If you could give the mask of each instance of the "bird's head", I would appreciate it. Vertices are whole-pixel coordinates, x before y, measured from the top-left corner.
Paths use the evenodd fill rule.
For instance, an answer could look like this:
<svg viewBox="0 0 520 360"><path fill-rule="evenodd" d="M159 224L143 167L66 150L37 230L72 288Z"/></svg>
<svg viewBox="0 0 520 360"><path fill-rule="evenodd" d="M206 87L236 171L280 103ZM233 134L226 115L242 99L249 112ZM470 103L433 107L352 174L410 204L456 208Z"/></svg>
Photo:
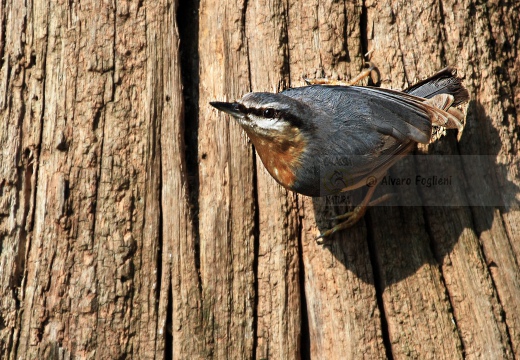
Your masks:
<svg viewBox="0 0 520 360"><path fill-rule="evenodd" d="M287 188L291 189L295 181L295 171L302 166L301 161L311 135L314 130L314 126L312 122L312 112L308 106L302 102L282 94L264 93L259 92L246 94L243 98L235 102L210 102L212 106L233 116L243 128L254 145L257 152L268 171L280 184Z"/></svg>

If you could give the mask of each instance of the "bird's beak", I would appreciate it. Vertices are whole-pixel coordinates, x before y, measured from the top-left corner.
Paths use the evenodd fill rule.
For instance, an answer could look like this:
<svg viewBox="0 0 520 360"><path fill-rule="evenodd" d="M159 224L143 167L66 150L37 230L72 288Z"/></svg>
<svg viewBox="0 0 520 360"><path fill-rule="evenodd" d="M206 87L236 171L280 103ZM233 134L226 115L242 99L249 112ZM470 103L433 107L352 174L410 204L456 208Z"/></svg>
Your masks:
<svg viewBox="0 0 520 360"><path fill-rule="evenodd" d="M225 112L237 118L241 118L245 115L239 110L239 104L235 102L231 103L225 102L210 102L210 105L221 111Z"/></svg>

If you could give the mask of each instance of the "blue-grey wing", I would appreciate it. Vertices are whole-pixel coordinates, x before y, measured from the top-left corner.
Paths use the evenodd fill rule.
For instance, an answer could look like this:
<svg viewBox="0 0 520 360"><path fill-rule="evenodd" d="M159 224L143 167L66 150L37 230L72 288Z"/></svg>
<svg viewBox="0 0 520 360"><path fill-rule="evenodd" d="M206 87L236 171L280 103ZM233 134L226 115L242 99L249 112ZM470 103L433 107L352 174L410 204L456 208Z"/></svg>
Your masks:
<svg viewBox="0 0 520 360"><path fill-rule="evenodd" d="M335 124L331 125L338 131L344 131L348 134L360 133L361 136L365 136L372 132L376 132L383 135L389 135L402 142L411 141L423 143L429 142L432 129L431 115L425 105L414 96L391 90L369 87L347 86L334 86L315 85L305 87L290 89L283 92L284 95L298 99L318 111L322 111L332 118Z"/></svg>

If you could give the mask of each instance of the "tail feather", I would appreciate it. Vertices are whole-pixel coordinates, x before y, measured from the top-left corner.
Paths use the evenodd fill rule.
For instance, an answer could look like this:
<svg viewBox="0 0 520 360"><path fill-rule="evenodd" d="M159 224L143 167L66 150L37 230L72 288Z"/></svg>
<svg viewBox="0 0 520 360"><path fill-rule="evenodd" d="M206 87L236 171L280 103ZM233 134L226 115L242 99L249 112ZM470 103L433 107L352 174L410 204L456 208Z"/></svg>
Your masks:
<svg viewBox="0 0 520 360"><path fill-rule="evenodd" d="M456 75L456 69L452 67L446 67L430 77L402 91L412 95L428 99L432 98L437 95L444 94L452 95L454 99L452 106L456 106L465 102L468 101L469 97L468 91L464 88L460 79Z"/></svg>
<svg viewBox="0 0 520 360"><path fill-rule="evenodd" d="M447 111L453 103L454 101L454 96L449 94L439 94L427 99L425 102L432 106L434 106L442 110Z"/></svg>
<svg viewBox="0 0 520 360"><path fill-rule="evenodd" d="M434 125L444 127L448 129L455 128L462 132L463 128L464 114L458 109L451 106L454 100L454 96L447 94L438 94L424 101L424 104L428 105L428 109L431 115L432 123Z"/></svg>

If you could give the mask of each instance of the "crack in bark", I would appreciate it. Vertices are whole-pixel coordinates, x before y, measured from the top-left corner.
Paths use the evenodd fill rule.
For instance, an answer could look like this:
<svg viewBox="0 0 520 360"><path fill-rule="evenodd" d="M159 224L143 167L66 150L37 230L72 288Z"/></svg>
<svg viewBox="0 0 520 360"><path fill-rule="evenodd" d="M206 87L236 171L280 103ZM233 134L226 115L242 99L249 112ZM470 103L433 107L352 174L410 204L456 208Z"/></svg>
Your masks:
<svg viewBox="0 0 520 360"><path fill-rule="evenodd" d="M169 360L173 359L173 300L173 291L172 282L171 280L168 289L168 294L167 313L165 322L167 326L169 323L172 327L164 329L164 333L162 334L164 338L164 359ZM168 333L171 336L167 336Z"/></svg>
<svg viewBox="0 0 520 360"><path fill-rule="evenodd" d="M299 215L298 224L298 230L297 234L298 250L299 275L300 293L301 330L300 332L301 336L300 341L300 359L305 360L310 360L311 358L310 332L308 314L308 309L305 291L305 270L303 256L303 228L302 219Z"/></svg>
<svg viewBox="0 0 520 360"><path fill-rule="evenodd" d="M31 204L34 198L35 190L31 181L34 173L34 163L32 160L32 153L28 148L23 152L22 161L23 167L20 167L19 172L19 178L23 180L17 192L25 194L21 197L25 200L23 207L23 213L22 222L20 225L20 231L18 247L18 253L16 256L16 268L14 272L16 274L16 278L11 286L18 288L23 287L23 276L20 274L25 274L27 258L26 257L29 237L28 234L32 229L32 222L34 214L34 208ZM17 308L19 308L20 299L14 298L17 304Z"/></svg>
<svg viewBox="0 0 520 360"><path fill-rule="evenodd" d="M493 285L496 291L497 300L501 307L500 312L503 317L508 343L514 356L518 356L519 354L515 354L515 347L513 343L513 337L510 330L508 323L506 319L508 313L504 309L499 293L494 281L492 273L490 269L491 265L489 262L486 262L486 265L490 274ZM505 220L500 212L500 218L503 228L506 229ZM517 269L520 268L516 257L512 257ZM511 254L513 251L510 246ZM514 334L514 328L513 330L513 336ZM511 238L509 242L510 245Z"/></svg>
<svg viewBox="0 0 520 360"><path fill-rule="evenodd" d="M199 191L198 140L199 110L198 106L199 98L199 62L198 47L199 21L198 16L200 4L200 0L192 1L182 0L178 2L177 15L177 19L179 35L179 46L181 75L183 88L184 108L184 126L185 160L188 181L187 185L188 199L191 208L190 215L190 220L193 226L194 232L194 250L195 264L197 271L199 291L202 300L202 281L200 271L200 238L198 214L199 214ZM204 153L201 157L205 157Z"/></svg>
<svg viewBox="0 0 520 360"><path fill-rule="evenodd" d="M0 9L2 9L2 11L0 11L1 17L0 19L2 32L1 30L0 33L0 69L3 67L4 61L5 50L6 38L7 31L6 30L7 23L6 8L6 0L2 0L0 4Z"/></svg>
<svg viewBox="0 0 520 360"><path fill-rule="evenodd" d="M389 360L393 360L392 346L384 306L384 301L383 296L384 288L381 282L381 268L379 265L377 258L377 251L374 238L373 227L370 210L365 216L369 257L373 273L374 289L375 289L377 304L380 314L381 327L382 337L387 359Z"/></svg>
<svg viewBox="0 0 520 360"><path fill-rule="evenodd" d="M289 46L290 42L289 37L289 26L290 22L289 15L289 4L287 0L285 4L283 22L284 20L284 26L283 28L285 32L284 37L285 42L283 64L283 72L284 70L286 80L284 85L285 85L284 89L290 87L291 81L290 58L290 50Z"/></svg>
<svg viewBox="0 0 520 360"><path fill-rule="evenodd" d="M446 53L446 49L444 45L447 40L445 24L444 8L442 0L439 0L438 3L440 20L439 24L440 28L439 33L439 39L438 41L440 45L440 51L439 56L441 60L444 65L449 65L447 64Z"/></svg>
<svg viewBox="0 0 520 360"><path fill-rule="evenodd" d="M466 352L465 346L461 332L461 330L457 322L457 319L454 313L454 308L450 294L445 279L442 269L442 259L437 258L437 252L435 249L433 242L434 237L426 213L423 206L422 216L423 214L424 224L425 230L428 236L429 242L429 248L431 253L434 257L437 262L440 279L440 281L443 286L444 290L444 294L448 302L450 307L449 311L458 337L462 355L465 356Z"/></svg>
<svg viewBox="0 0 520 360"><path fill-rule="evenodd" d="M257 163L254 148L252 152L253 159L252 163L253 171L253 188L254 210L254 254L252 268L253 266L253 281L254 299L252 319L253 345L252 343L253 360L257 360L258 334L258 324L259 284L258 279L259 259L260 237L259 231L260 227L259 212L258 189L257 182L258 184L257 169L256 170Z"/></svg>
<svg viewBox="0 0 520 360"><path fill-rule="evenodd" d="M9 58L10 58L8 53L7 55L7 59L5 64L6 68L5 74L5 78L4 82L0 85L3 88L4 92L3 97L0 97L0 110L5 110L8 106L7 101L8 103L8 96L9 90L8 92L9 84L9 79L11 71L10 63Z"/></svg>
<svg viewBox="0 0 520 360"><path fill-rule="evenodd" d="M502 339L508 346L510 348L504 347L502 348L505 357L510 349L511 353L514 353L514 348L510 331L509 327L506 320L506 313L501 299L499 293L495 280L493 273L490 268L492 267L494 263L492 259L491 260L487 259L485 250L483 245L481 241L478 242L480 251L485 262L486 267L492 287L493 291L491 297L495 296L499 309L492 309L498 312L500 317L497 319L497 323L501 321L505 329L505 333L506 339ZM498 335L502 335L500 331Z"/></svg>
<svg viewBox="0 0 520 360"><path fill-rule="evenodd" d="M163 234L164 230L163 211L163 194L161 190L163 187L163 162L160 160L158 165L159 177L158 194L157 205L159 209L158 215L157 250L156 264L157 274L157 282L155 290L155 298L156 302L154 308L155 308L157 324L156 331L155 347L157 350L157 345L161 334L159 328L160 303L162 284L164 280L163 277L163 257L164 241ZM158 151L160 155L162 150L161 136L162 130L161 126L162 122L162 116L161 121L157 121L159 129L157 135ZM169 359L166 352L168 339L166 336L166 332L164 328L162 335L164 339L165 359ZM171 280L168 289L168 307L172 303L171 296ZM166 324L171 323L171 314L174 310L168 311L166 317ZM166 278L170 280L171 274ZM172 346L171 341L169 344L171 349ZM167 262L168 267L172 265ZM162 159L162 154L158 158ZM170 322L168 322L168 318L170 318Z"/></svg>
<svg viewBox="0 0 520 360"><path fill-rule="evenodd" d="M248 0L243 0L241 13L240 26L242 36L247 42L247 36L245 36L246 32L246 23L248 4ZM249 51L247 47L247 53L249 56Z"/></svg>
<svg viewBox="0 0 520 360"><path fill-rule="evenodd" d="M199 224L199 151L198 147L199 107L199 55L198 51L199 41L199 16L200 0L179 0L177 4L176 21L178 26L180 71L182 86L182 94L184 102L184 129L183 140L185 145L184 160L186 172L186 191L189 208L188 217L192 225L193 241L193 258L197 280L197 288L201 314L204 314L205 307L202 284L201 269L200 231ZM173 303L172 288L169 295L167 325L169 320L173 325ZM165 353L173 356L173 337L171 336L165 344ZM203 350L206 351L206 339L201 339ZM203 159L207 154L200 154Z"/></svg>
<svg viewBox="0 0 520 360"><path fill-rule="evenodd" d="M364 217L366 223L368 252L372 269L374 284L374 288L376 295L377 308L379 309L379 314L381 326L381 332L383 340L383 345L385 349L386 356L388 360L393 360L392 349L392 344L390 338L390 334L388 330L388 324L386 317L383 296L383 287L382 287L380 274L381 270L377 261L377 252L374 237L372 219L369 211ZM360 35L361 39L361 57L368 52L368 9L364 0L363 0L361 7L361 15L359 19Z"/></svg>
<svg viewBox="0 0 520 360"><path fill-rule="evenodd" d="M375 293L377 306L380 314L380 319L382 338L387 359L392 360L393 358L391 342L386 316L384 308L383 289L380 276L381 269L377 261L377 252L374 237L370 211L364 216L364 218L366 223L367 235L366 239L367 241L369 257L372 269ZM360 28L361 48L362 56L368 52L368 9L365 0L363 0L359 24Z"/></svg>
<svg viewBox="0 0 520 360"><path fill-rule="evenodd" d="M252 144L252 164L253 202L254 210L253 229L254 233L253 256L253 262L252 266L253 274L253 288L254 294L253 303L252 326L252 335L253 339L252 348L252 359L257 360L258 336L258 323L259 285L258 276L259 268L260 228L259 211L258 188L258 179L256 153L254 146ZM246 35L247 9L248 5L248 0L245 0L244 3L242 12L241 27L244 35L246 51L249 91L252 92L252 80L250 56L248 38Z"/></svg>
<svg viewBox="0 0 520 360"><path fill-rule="evenodd" d="M114 18L113 35L112 50L113 50L112 54L113 58L112 71L112 84L111 99L112 103L115 99L116 85L116 70L117 40L117 1L114 1ZM145 26L146 28L147 24L145 21ZM147 30L145 27L145 34Z"/></svg>
<svg viewBox="0 0 520 360"><path fill-rule="evenodd" d="M397 38L398 44L397 48L399 49L400 55L399 57L403 67L403 74L406 82L406 86L410 86L411 84L407 71L407 68L405 60L405 55L403 49L403 47L401 41L401 37L399 31L397 31Z"/></svg>
<svg viewBox="0 0 520 360"><path fill-rule="evenodd" d="M163 103L164 93L164 83L161 83L161 95L156 97L157 103L160 107L152 120L152 129L151 133L154 137L151 148L154 150L151 158L158 162L158 181L157 188L153 189L157 192L158 221L157 226L157 249L156 256L157 282L155 286L155 302L154 307L156 316L156 320L159 320L160 306L160 295L162 287L163 277L163 269L162 265L164 244L163 233L164 229L163 216L163 192L160 190L163 188L162 149L161 135L162 131L162 116L164 107ZM172 304L173 300L170 300L171 294L171 282L170 280L168 300L168 307ZM166 331L163 331L165 353L167 346ZM156 331L155 345L157 345L159 337L157 326ZM167 313L167 318L170 317L170 324L173 310ZM142 223L144 229L145 222ZM170 267L170 262L166 264ZM146 167L149 168L148 163ZM168 324L168 320L165 322Z"/></svg>
<svg viewBox="0 0 520 360"><path fill-rule="evenodd" d="M16 210L12 210L16 212L21 208L23 209L22 223L20 224L19 235L18 252L16 256L16 268L14 271L16 279L11 279L11 286L19 287L21 284L20 274L24 272L25 264L25 251L26 243L28 235L26 229L30 196L27 196L27 187L29 187L29 191L33 191L30 182L30 176L28 182L27 174L30 164L30 150L26 149L21 153L21 149L22 144L20 144L16 151L16 160L18 167L17 171L16 194L16 203L15 201ZM18 116L18 121L17 126L19 130L20 139L23 139L24 120L27 110L25 101L20 102L20 112ZM26 81L26 71L23 66L20 74L22 85L20 89L21 97L25 99ZM24 205L20 204L21 197L18 195L23 193Z"/></svg>
<svg viewBox="0 0 520 360"><path fill-rule="evenodd" d="M366 5L365 0L363 0L362 3L360 18L360 28L361 56L364 56L364 54L368 53L368 10Z"/></svg>

